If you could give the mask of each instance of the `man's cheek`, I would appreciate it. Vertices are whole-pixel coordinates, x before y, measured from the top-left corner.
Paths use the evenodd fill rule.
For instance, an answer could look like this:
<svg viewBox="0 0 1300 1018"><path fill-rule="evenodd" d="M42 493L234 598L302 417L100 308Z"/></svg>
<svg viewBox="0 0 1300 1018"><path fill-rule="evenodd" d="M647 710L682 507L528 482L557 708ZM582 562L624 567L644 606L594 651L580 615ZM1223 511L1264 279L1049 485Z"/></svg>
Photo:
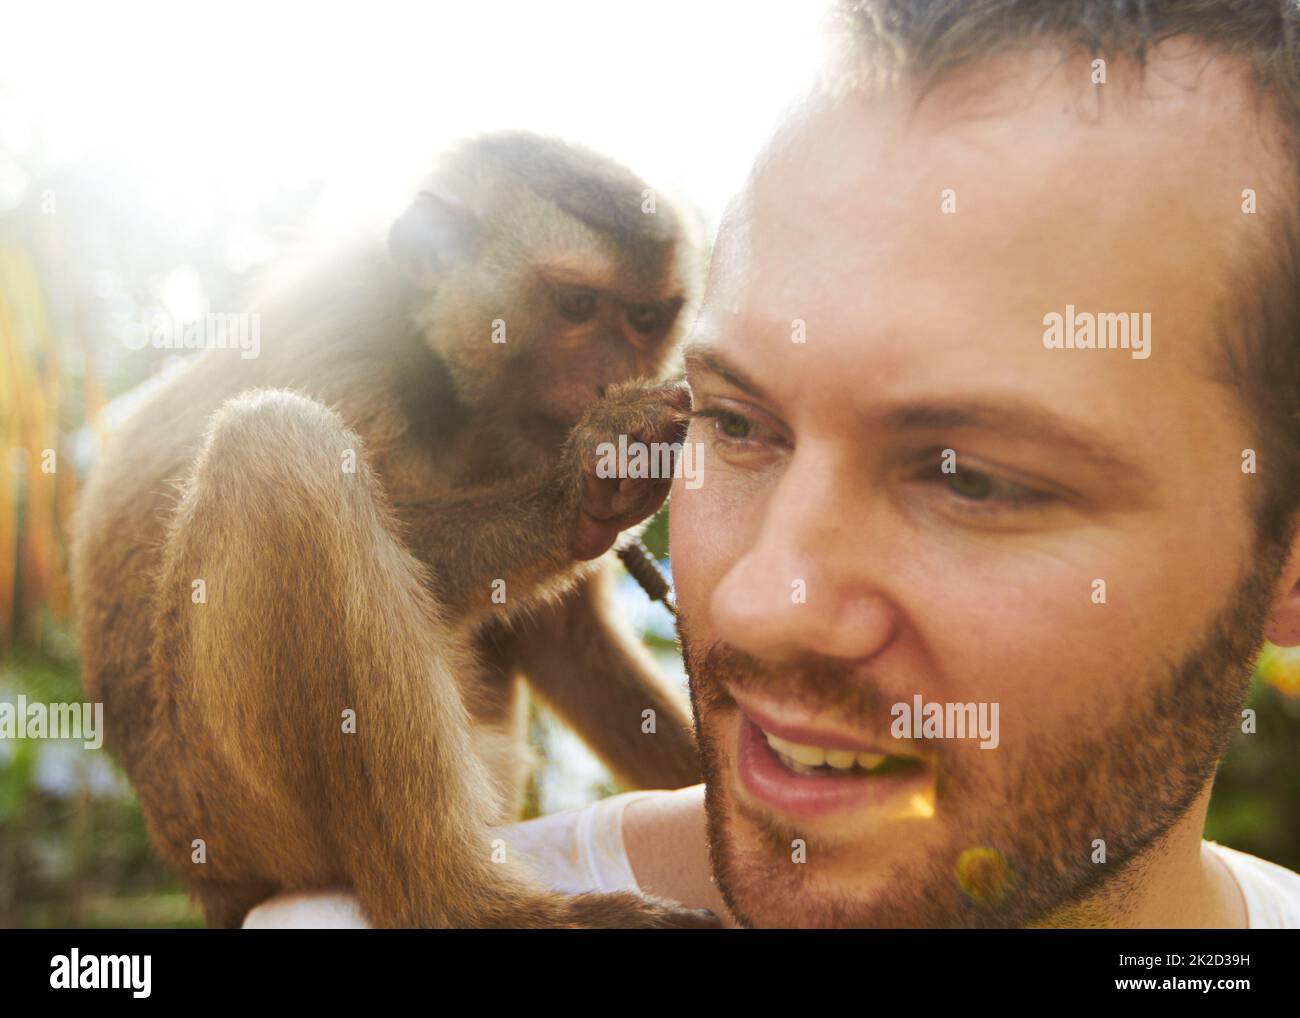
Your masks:
<svg viewBox="0 0 1300 1018"><path fill-rule="evenodd" d="M711 593L742 553L743 545L737 536L741 531L734 513L734 502L725 499L720 491L706 482L697 488L691 488L679 477L672 486L669 519L669 532L673 577L678 605L697 628L705 623L700 613L708 603Z"/></svg>

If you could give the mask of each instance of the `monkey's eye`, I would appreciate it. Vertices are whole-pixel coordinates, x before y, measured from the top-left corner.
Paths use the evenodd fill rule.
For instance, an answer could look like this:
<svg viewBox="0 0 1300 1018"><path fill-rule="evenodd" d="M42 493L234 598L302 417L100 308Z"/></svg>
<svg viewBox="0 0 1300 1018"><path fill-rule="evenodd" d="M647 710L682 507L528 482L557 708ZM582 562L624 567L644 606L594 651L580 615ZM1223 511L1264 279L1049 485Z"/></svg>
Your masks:
<svg viewBox="0 0 1300 1018"><path fill-rule="evenodd" d="M664 323L665 315L663 309L653 305L629 305L626 313L628 322L632 329L640 333L650 334L659 331Z"/></svg>
<svg viewBox="0 0 1300 1018"><path fill-rule="evenodd" d="M590 319L595 313L597 301L596 294L589 290L571 289L556 289L554 293L554 302L557 309L563 317L573 322L581 322Z"/></svg>

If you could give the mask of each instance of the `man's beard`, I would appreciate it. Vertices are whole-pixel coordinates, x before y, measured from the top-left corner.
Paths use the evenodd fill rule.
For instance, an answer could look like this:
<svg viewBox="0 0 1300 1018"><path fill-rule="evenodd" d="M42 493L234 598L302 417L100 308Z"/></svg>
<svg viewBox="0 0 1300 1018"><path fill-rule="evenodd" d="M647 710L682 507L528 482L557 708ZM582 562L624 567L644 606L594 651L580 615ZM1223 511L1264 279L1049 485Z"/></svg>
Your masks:
<svg viewBox="0 0 1300 1018"><path fill-rule="evenodd" d="M1099 691L1087 714L1062 717L1056 729L1030 738L1010 774L984 773L954 754L937 741L935 809L950 833L948 842L895 867L871 895L855 897L818 879L814 866L791 864L791 841L798 829L769 817L745 815L759 835L754 844L740 845L729 827L736 814L710 723L718 710L735 707L724 687L833 711L848 724L879 715L881 694L853 679L841 662L814 657L773 667L721 642L699 647L683 613L677 625L688 675L705 778L710 850L715 876L730 909L744 925L879 927L1018 927L1048 920L1083 925L1102 921L1095 911L1078 907L1096 896L1114 902L1122 915L1126 886L1141 879L1141 856L1183 817L1204 788L1233 737L1249 687L1251 660L1262 643L1273 586L1281 570L1280 557L1265 554L1195 649L1157 675ZM1095 861L1096 838L1104 840L1105 862ZM1054 676L1043 675L1043 696L1051 696Z"/></svg>

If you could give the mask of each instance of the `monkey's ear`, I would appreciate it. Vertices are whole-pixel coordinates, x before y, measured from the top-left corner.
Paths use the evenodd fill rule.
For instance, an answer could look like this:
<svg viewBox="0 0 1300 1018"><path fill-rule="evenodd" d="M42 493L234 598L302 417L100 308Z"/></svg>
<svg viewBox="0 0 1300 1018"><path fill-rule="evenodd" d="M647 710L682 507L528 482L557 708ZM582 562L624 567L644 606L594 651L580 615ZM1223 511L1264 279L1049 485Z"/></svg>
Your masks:
<svg viewBox="0 0 1300 1018"><path fill-rule="evenodd" d="M473 212L461 204L428 191L421 191L408 209L391 226L388 239L389 250L395 262L407 278L417 285L426 288L435 285L449 265L472 254L479 239L479 223Z"/></svg>

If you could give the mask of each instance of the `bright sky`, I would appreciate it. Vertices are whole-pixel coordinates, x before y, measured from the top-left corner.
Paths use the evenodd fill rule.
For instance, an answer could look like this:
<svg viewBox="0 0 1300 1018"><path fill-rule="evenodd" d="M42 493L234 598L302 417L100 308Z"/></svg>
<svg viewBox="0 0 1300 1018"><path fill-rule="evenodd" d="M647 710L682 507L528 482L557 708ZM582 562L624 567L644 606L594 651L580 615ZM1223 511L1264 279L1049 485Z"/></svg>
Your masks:
<svg viewBox="0 0 1300 1018"><path fill-rule="evenodd" d="M655 184L682 187L714 221L748 168L751 155L785 102L796 92L818 54L818 25L825 0L652 0L646 3L623 0L461 0L457 2L263 3L8 4L0 34L0 140L20 151L37 130L60 159L103 153L128 166L158 205L184 210L212 188L250 204L270 181L293 183L324 175L355 197L392 202L390 191L423 167L428 154L456 136L498 126L523 126L560 133L620 157Z"/></svg>

